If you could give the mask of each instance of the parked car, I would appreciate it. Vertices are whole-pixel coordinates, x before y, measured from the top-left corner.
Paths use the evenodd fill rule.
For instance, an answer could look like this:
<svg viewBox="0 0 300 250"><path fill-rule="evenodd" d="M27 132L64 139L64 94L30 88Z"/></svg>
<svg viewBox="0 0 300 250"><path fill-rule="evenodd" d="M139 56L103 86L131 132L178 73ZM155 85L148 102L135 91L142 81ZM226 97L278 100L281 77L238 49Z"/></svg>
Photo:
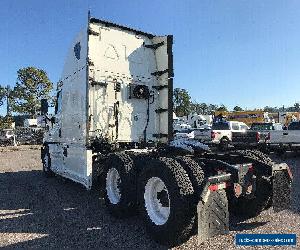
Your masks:
<svg viewBox="0 0 300 250"><path fill-rule="evenodd" d="M182 130L175 133L175 139L184 138L194 139L194 129L182 129Z"/></svg>
<svg viewBox="0 0 300 250"><path fill-rule="evenodd" d="M270 135L270 131L278 130L282 131L282 124L278 123L253 123L250 128L250 129L243 132L233 132L232 135L232 145L233 145L238 148L254 148L252 147L258 148L264 151L268 149L266 149L266 144L269 139Z"/></svg>
<svg viewBox="0 0 300 250"><path fill-rule="evenodd" d="M283 130L283 125L280 123L253 123L250 128L250 130L259 131L266 131L279 130Z"/></svg>
<svg viewBox="0 0 300 250"><path fill-rule="evenodd" d="M209 126L205 127L197 129L194 130L194 139L198 140L204 143L206 143L210 141L211 139L211 128L212 127Z"/></svg>
<svg viewBox="0 0 300 250"><path fill-rule="evenodd" d="M210 140L211 136L211 130L208 126L208 128L194 128L184 129L175 133L175 139L181 138L185 138L194 139L198 140L202 142L206 142Z"/></svg>
<svg viewBox="0 0 300 250"><path fill-rule="evenodd" d="M291 122L288 126L286 130L278 130L270 131L270 135L267 144L269 148L274 150L278 152L284 152L288 149L293 150L298 150L300 147L300 121L294 121L296 122Z"/></svg>
<svg viewBox="0 0 300 250"><path fill-rule="evenodd" d="M184 130L191 129L191 126L189 124L185 123L173 123L173 127L174 133L180 132Z"/></svg>
<svg viewBox="0 0 300 250"><path fill-rule="evenodd" d="M219 122L215 122L212 126L211 135L211 143L218 145L221 149L227 149L229 145L233 144L232 143L232 136L233 132L241 133L247 131L249 128L245 123L236 121L223 121Z"/></svg>

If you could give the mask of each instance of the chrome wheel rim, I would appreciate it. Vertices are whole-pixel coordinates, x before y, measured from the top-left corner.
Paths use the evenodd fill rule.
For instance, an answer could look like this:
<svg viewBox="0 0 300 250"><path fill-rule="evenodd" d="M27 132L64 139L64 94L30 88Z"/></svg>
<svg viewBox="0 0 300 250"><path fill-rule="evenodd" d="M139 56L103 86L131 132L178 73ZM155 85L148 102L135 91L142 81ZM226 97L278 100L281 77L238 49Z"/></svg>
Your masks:
<svg viewBox="0 0 300 250"><path fill-rule="evenodd" d="M107 174L106 181L106 186L107 196L109 200L112 204L116 204L120 202L121 196L120 188L119 188L121 181L119 173L116 168L110 168Z"/></svg>
<svg viewBox="0 0 300 250"><path fill-rule="evenodd" d="M169 193L167 188L165 184L160 178L156 177L151 177L148 181L145 187L144 199L145 203L145 207L147 211L147 213L152 222L156 225L164 225L168 220L170 213L170 202Z"/></svg>

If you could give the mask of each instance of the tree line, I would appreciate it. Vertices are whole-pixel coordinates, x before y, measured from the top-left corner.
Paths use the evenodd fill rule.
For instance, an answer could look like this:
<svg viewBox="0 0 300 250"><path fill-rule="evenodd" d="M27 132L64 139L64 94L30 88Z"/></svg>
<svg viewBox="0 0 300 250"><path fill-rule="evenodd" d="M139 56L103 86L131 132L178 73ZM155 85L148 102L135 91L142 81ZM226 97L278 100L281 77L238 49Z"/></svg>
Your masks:
<svg viewBox="0 0 300 250"><path fill-rule="evenodd" d="M189 93L186 89L176 88L175 87L173 95L173 99L174 111L176 115L180 117L182 116L186 116L191 113L194 113L208 115L214 114L215 111L230 111L224 104L219 105L215 104L210 104L202 102L193 101ZM260 108L254 110L261 110L272 113L279 112L300 112L300 104L296 102L293 106L289 107L275 107L267 106L263 108L259 109ZM233 107L233 111L244 111L243 107L237 106Z"/></svg>
<svg viewBox="0 0 300 250"><path fill-rule="evenodd" d="M51 94L53 88L53 84L44 70L33 67L27 67L17 70L17 80L15 85L13 88L9 86L0 85L0 106L7 102L7 113L6 117L12 117L12 113L22 115L26 115L30 117L35 117L40 109L40 103L41 99L47 99L53 102L54 98ZM201 102L193 101L189 93L186 89L176 88L175 87L173 97L174 111L177 116L184 116L195 112L199 114L209 115L214 113L216 111L228 111L229 109L223 104L218 105ZM296 103L290 107L275 107L267 106L261 109L256 110L263 110L267 112L278 112L283 111L300 112L300 103ZM236 111L243 111L244 109L239 106L235 106L233 110Z"/></svg>
<svg viewBox="0 0 300 250"><path fill-rule="evenodd" d="M5 103L7 104L7 116L10 117L12 113L16 113L22 115L28 115L34 117L40 109L40 100L44 98L50 100L52 99L51 92L53 88L53 83L49 79L47 74L44 70L33 67L25 67L27 68L22 68L17 71L17 82L13 88L9 85L5 86L1 85L0 88L0 107Z"/></svg>

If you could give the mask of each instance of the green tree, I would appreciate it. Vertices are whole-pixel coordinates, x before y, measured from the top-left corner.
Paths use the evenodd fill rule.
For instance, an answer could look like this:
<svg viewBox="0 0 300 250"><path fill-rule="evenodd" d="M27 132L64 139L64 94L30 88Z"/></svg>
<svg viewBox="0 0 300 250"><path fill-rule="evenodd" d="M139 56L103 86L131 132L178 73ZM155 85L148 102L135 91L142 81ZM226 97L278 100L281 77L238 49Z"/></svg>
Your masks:
<svg viewBox="0 0 300 250"><path fill-rule="evenodd" d="M299 103L295 103L294 106L294 108L295 112L299 112L300 110L300 104Z"/></svg>
<svg viewBox="0 0 300 250"><path fill-rule="evenodd" d="M194 102L192 103L191 104L191 110L198 114L207 114L208 112L208 105L205 103L200 103Z"/></svg>
<svg viewBox="0 0 300 250"><path fill-rule="evenodd" d="M45 71L34 67L23 68L18 70L17 75L18 75L17 80L18 80L12 92L12 97L13 97L11 105L13 111L22 114L27 114L33 116L35 116L40 109L40 100L44 98L51 100L50 93L53 87L52 83L49 79Z"/></svg>
<svg viewBox="0 0 300 250"><path fill-rule="evenodd" d="M201 103L200 106L200 110L201 110L200 114L204 114L204 115L208 113L208 105L205 103Z"/></svg>
<svg viewBox="0 0 300 250"><path fill-rule="evenodd" d="M7 108L6 106L7 111L6 115L9 116L11 116L11 105L10 105L12 100L11 87L8 85L5 87L0 86L0 106L2 106L6 100L6 102Z"/></svg>
<svg viewBox="0 0 300 250"><path fill-rule="evenodd" d="M237 106L235 106L233 110L236 111L243 111L243 109L241 107Z"/></svg>
<svg viewBox="0 0 300 250"><path fill-rule="evenodd" d="M263 111L264 110L266 112L275 113L273 112L278 112L279 109L277 107L273 107L268 106L264 107Z"/></svg>
<svg viewBox="0 0 300 250"><path fill-rule="evenodd" d="M192 107L191 102L191 98L187 90L178 88L175 88L174 91L173 98L174 110L176 115L179 116L187 116L191 111Z"/></svg>
<svg viewBox="0 0 300 250"><path fill-rule="evenodd" d="M228 111L228 110L225 105L221 104L220 107L217 108L217 111Z"/></svg>
<svg viewBox="0 0 300 250"><path fill-rule="evenodd" d="M14 121L12 116L8 116L8 115L4 117L1 117L0 115L0 129L7 129L12 127L12 124Z"/></svg>
<svg viewBox="0 0 300 250"><path fill-rule="evenodd" d="M4 102L4 100L6 96L6 91L5 87L0 86L0 106L2 106Z"/></svg>
<svg viewBox="0 0 300 250"><path fill-rule="evenodd" d="M206 113L210 115L214 114L214 113L218 108L218 106L214 104L209 104L208 107L208 113Z"/></svg>

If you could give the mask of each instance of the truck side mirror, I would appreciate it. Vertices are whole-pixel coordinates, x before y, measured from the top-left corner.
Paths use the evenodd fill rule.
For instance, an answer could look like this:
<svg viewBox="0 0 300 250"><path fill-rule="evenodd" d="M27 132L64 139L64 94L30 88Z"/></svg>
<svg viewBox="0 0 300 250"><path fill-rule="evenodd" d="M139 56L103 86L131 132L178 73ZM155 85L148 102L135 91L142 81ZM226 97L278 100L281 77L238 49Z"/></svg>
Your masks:
<svg viewBox="0 0 300 250"><path fill-rule="evenodd" d="M44 115L48 113L48 107L49 107L47 99L41 99L41 114Z"/></svg>

